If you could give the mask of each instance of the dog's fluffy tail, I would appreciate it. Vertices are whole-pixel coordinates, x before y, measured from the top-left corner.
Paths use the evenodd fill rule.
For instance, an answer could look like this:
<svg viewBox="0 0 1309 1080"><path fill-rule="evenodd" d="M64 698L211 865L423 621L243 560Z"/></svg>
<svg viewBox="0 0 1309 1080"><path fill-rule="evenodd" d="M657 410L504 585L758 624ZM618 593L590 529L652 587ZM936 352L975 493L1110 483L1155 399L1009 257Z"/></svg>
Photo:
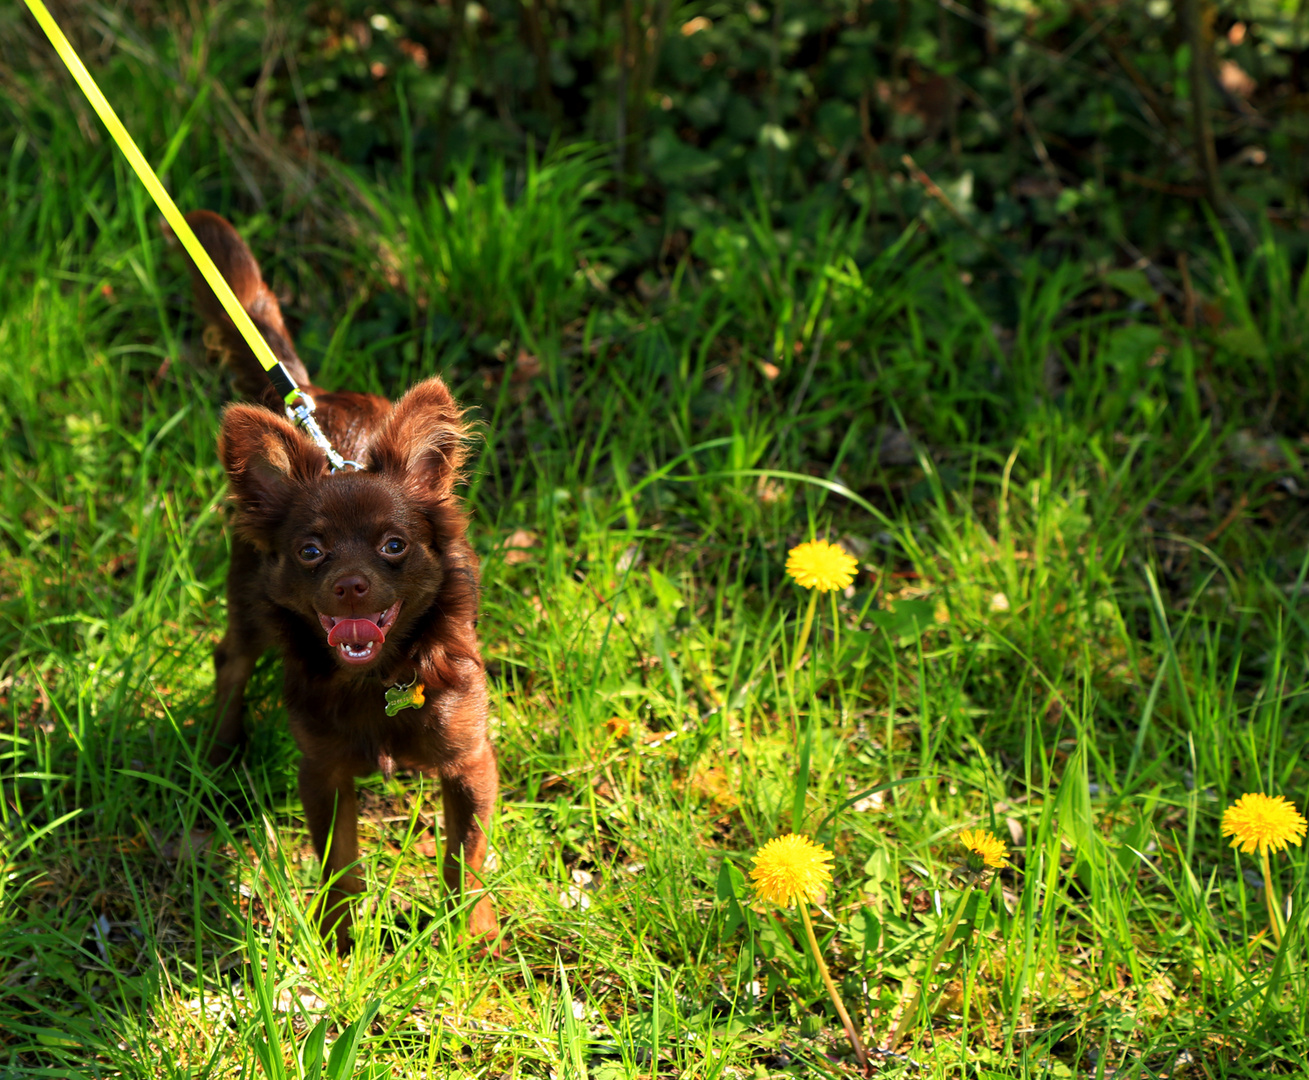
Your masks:
<svg viewBox="0 0 1309 1080"><path fill-rule="evenodd" d="M259 266L252 253L231 224L218 214L203 209L186 214L187 221L270 347L297 385L308 388L311 384L303 364L296 353L275 296L263 280ZM197 306L208 324L205 337L206 344L219 354L231 372L234 388L239 395L252 400L269 401L277 408L277 396L256 357L189 256L165 223L164 230L170 242L182 250L188 265Z"/></svg>

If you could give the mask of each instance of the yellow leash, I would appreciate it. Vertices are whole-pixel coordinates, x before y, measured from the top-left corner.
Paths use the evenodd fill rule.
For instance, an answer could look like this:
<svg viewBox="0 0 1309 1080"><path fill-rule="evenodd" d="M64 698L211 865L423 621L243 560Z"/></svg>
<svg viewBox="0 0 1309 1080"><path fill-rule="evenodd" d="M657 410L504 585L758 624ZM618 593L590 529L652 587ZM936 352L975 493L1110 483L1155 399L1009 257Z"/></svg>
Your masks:
<svg viewBox="0 0 1309 1080"><path fill-rule="evenodd" d="M334 471L355 463L345 461L333 448L313 418L314 402L295 383L263 338L202 245L52 16L41 0L25 0L28 7L163 215L283 398L289 415L327 455Z"/></svg>

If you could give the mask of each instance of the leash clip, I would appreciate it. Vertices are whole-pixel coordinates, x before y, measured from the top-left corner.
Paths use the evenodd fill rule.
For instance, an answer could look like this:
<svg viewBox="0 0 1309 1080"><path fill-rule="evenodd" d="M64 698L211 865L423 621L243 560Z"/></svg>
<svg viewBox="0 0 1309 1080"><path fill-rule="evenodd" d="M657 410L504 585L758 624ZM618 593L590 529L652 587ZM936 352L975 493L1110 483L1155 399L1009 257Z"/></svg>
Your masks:
<svg viewBox="0 0 1309 1080"><path fill-rule="evenodd" d="M309 395L297 388L285 397L287 416L293 423L297 424L324 453L328 459L333 473L346 469L361 470L362 466L357 462L345 459L334 449L314 418L315 403Z"/></svg>

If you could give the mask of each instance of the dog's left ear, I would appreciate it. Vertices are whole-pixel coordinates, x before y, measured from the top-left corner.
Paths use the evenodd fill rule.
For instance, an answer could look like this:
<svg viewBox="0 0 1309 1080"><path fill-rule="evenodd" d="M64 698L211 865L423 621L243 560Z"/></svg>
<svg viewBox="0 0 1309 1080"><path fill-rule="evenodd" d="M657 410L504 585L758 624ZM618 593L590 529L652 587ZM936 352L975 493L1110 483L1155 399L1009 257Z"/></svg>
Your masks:
<svg viewBox="0 0 1309 1080"><path fill-rule="evenodd" d="M440 378L431 378L413 387L396 405L383 429L370 448L371 469L399 481L416 499L443 501L451 497L467 456L468 427L449 390Z"/></svg>

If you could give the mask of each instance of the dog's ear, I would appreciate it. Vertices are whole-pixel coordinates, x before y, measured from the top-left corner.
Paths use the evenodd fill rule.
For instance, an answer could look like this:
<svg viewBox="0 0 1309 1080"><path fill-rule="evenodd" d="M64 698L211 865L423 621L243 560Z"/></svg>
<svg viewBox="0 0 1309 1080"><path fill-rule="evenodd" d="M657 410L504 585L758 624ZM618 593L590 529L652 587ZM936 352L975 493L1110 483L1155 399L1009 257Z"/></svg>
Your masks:
<svg viewBox="0 0 1309 1080"><path fill-rule="evenodd" d="M431 378L413 387L396 405L383 429L370 448L371 469L398 481L415 499L441 502L451 498L467 456L468 429L462 411L441 379Z"/></svg>
<svg viewBox="0 0 1309 1080"><path fill-rule="evenodd" d="M219 455L227 474L232 495L237 507L237 524L242 534L258 545L267 547L274 531L284 518L289 504L297 489L327 473L327 460L322 451L310 442L285 419L262 407L234 403L224 411L219 443Z"/></svg>

